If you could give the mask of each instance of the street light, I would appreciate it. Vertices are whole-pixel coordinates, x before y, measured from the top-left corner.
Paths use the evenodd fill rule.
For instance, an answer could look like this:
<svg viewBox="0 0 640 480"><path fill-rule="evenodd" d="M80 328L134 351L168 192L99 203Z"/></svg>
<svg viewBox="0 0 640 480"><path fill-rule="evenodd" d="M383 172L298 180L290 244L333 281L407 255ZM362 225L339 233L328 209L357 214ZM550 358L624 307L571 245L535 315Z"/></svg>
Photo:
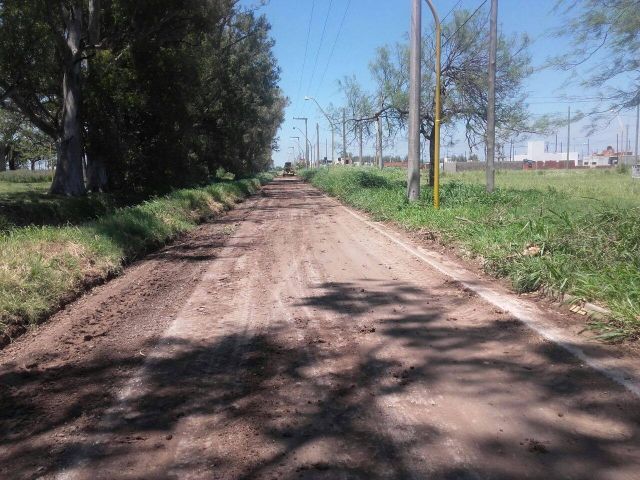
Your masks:
<svg viewBox="0 0 640 480"><path fill-rule="evenodd" d="M300 137L298 136L293 136L289 137L292 139L296 139L298 147L299 154L300 153L302 153L302 151L299 140L300 140Z"/></svg>
<svg viewBox="0 0 640 480"><path fill-rule="evenodd" d="M420 118L421 52L421 0L413 0L412 8L410 42L410 77L409 100L409 141L408 164L408 182L407 195L410 201L416 201L420 195ZM439 18L431 0L426 0L433 16L436 28L435 89L434 156L432 160L434 170L433 189L434 208L439 209L439 159L440 145L441 101L440 97L441 67L441 26Z"/></svg>
<svg viewBox="0 0 640 480"><path fill-rule="evenodd" d="M306 117L295 117L292 119L297 120L303 120L305 123L305 130L304 135L308 143L307 132L307 124L308 118ZM309 152L308 145L306 145L305 154L305 161L309 163Z"/></svg>
<svg viewBox="0 0 640 480"><path fill-rule="evenodd" d="M305 147L307 158L306 156L305 161L308 165L309 160L309 156L308 158L309 152L309 148L311 144L311 143L308 139L306 133L304 132L299 128L295 126L294 125L294 130L298 130L304 137L306 141Z"/></svg>
<svg viewBox="0 0 640 480"><path fill-rule="evenodd" d="M327 120L331 128L332 140L332 163L335 163L334 150L334 144L335 126L333 122L314 97L306 96L305 97L305 101L311 100L315 103Z"/></svg>

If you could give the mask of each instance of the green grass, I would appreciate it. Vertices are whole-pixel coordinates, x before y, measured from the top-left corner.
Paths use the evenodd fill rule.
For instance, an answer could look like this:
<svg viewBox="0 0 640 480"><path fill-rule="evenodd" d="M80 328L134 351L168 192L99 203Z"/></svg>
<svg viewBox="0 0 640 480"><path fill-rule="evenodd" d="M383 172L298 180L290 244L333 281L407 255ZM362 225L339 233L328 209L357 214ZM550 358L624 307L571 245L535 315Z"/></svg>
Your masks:
<svg viewBox="0 0 640 480"><path fill-rule="evenodd" d="M601 304L611 309L613 316L608 322L597 325L603 338L611 340L640 337L640 185L634 185L628 174L619 174L614 171L536 172L500 172L497 176L497 191L490 195L484 191L481 171L445 176L442 187L441 210L433 211L431 190L423 187L421 199L412 205L405 200L406 171L395 169L337 168L301 172L313 184L346 203L370 213L378 220L393 221L408 229L426 231L445 244L455 244L463 254L481 258L486 271L496 276L509 278L517 292L530 292L546 287L558 292L571 293L583 299Z"/></svg>
<svg viewBox="0 0 640 480"><path fill-rule="evenodd" d="M54 225L78 224L95 219L113 212L118 208L141 202L144 197L138 194L92 194L82 197L68 197L48 194L49 183L42 182L34 183L0 181L0 234L12 228L33 225Z"/></svg>
<svg viewBox="0 0 640 480"><path fill-rule="evenodd" d="M122 208L90 222L75 226L30 226L10 229L0 236L0 334L12 332L16 327L35 323L56 309L68 299L75 296L90 284L120 272L124 264L164 244L178 235L191 229L206 218L232 206L271 179L267 174L251 179L220 182L202 188L179 190L166 196L146 201L138 205Z"/></svg>
<svg viewBox="0 0 640 480"><path fill-rule="evenodd" d="M6 171L0 172L0 182L17 183L51 183L53 179L53 171L45 170L36 170L34 171L21 169L21 170Z"/></svg>
<svg viewBox="0 0 640 480"><path fill-rule="evenodd" d="M528 171L496 171L496 184L502 187L523 190L531 189L542 190L554 189L564 193L573 198L595 201L602 201L622 206L640 206L640 182L631 178L630 172L617 173L617 170L585 169L583 170L550 170ZM479 171L449 174L444 177L445 181L459 181L464 183L485 185L485 172Z"/></svg>

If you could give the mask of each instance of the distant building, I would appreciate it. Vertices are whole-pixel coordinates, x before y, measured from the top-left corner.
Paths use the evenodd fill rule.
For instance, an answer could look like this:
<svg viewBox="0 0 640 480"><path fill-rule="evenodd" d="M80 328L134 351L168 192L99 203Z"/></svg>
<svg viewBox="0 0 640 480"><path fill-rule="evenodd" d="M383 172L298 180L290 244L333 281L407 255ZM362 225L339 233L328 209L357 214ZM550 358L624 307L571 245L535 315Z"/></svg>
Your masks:
<svg viewBox="0 0 640 480"><path fill-rule="evenodd" d="M515 155L514 158L516 162L532 162L536 164L539 162L546 163L560 164L560 162L566 163L567 157L567 153L554 153L545 151L545 141L529 141L527 144L527 154ZM578 165L580 154L577 152L569 152L569 164L574 166Z"/></svg>
<svg viewBox="0 0 640 480"><path fill-rule="evenodd" d="M621 163L629 163L625 161L620 163L621 159L626 159L632 156L632 152L617 152L610 146L609 146L600 153L595 153L583 159L581 163L582 166L593 168L600 167L605 167L617 165Z"/></svg>

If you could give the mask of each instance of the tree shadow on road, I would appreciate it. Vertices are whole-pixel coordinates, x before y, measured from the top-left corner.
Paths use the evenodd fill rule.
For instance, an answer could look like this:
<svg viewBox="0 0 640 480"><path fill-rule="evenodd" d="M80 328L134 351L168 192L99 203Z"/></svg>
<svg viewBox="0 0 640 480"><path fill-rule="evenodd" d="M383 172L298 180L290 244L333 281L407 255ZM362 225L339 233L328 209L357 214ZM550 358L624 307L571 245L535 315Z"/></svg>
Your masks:
<svg viewBox="0 0 640 480"><path fill-rule="evenodd" d="M189 342L174 338L163 339L151 356L97 358L86 364L63 363L46 371L27 371L17 366L5 366L0 373L2 392L0 442L1 473L7 478L30 478L57 473L88 457L97 478L133 478L127 469L146 457L148 472L136 478L179 478L199 472L202 478L246 479L269 478L390 478L495 479L530 478L615 478L612 473L638 459L638 405L622 391L546 341L530 342L530 334L515 320L498 316L461 323L441 307L460 301L449 289L429 291L398 282L393 286L329 283L318 285L312 295L296 299L297 306L311 312L306 321L253 331L222 334L213 341ZM73 398L56 416L42 417L40 401L64 394ZM470 412L459 411L460 423L469 427L454 433L449 429L460 398L483 407ZM142 369L143 382L125 400L115 398L134 370ZM474 415L489 412L498 420L493 431L475 427ZM177 431L194 438L181 449L174 445L180 438L166 439ZM26 397L20 393L38 384L42 397ZM425 297L441 299L420 313ZM80 432L64 428L84 418ZM21 428L30 419L41 416L33 429ZM532 437L517 437L523 428L532 431ZM510 431L510 423L520 426L519 432Z"/></svg>

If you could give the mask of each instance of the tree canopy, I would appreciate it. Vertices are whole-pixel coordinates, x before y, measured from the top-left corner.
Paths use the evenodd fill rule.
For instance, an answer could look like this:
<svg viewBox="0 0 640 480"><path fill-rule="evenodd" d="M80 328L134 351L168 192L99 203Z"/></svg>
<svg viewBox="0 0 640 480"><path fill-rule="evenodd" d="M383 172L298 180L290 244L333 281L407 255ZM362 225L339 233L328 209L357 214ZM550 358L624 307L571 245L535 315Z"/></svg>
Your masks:
<svg viewBox="0 0 640 480"><path fill-rule="evenodd" d="M0 106L6 111L21 116L56 144L58 161L52 192L72 195L83 194L86 190L127 189L158 191L207 181L220 166L239 175L250 174L268 167L272 148L277 147L276 131L282 121L286 101L277 85L280 72L273 55L268 21L251 10L240 6L236 0L34 0L3 0L0 4Z"/></svg>
<svg viewBox="0 0 640 480"><path fill-rule="evenodd" d="M461 126L470 148L475 148L484 142L487 106L488 38L487 17L474 14L466 10L457 10L442 24L442 82L441 86L442 106L442 125L445 136L455 128ZM354 79L346 79L340 83L350 111L364 117L383 116L386 138L394 138L398 133L406 130L408 118L409 58L409 46L405 43L378 47L375 58L370 62L370 69L376 85L375 91L363 96ZM496 124L498 137L504 140L538 128L529 121L525 100L524 83L532 71L530 56L528 52L529 40L526 35L507 36L500 33L498 41L498 53L496 91ZM435 89L434 61L435 41L433 36L423 35L421 125L422 137L433 145ZM430 159L434 155L430 149Z"/></svg>
<svg viewBox="0 0 640 480"><path fill-rule="evenodd" d="M563 17L563 28L556 30L556 35L571 38L572 49L567 54L553 58L552 63L560 69L573 69L584 66L585 75L573 76L583 87L597 90L601 103L593 113L616 112L634 107L640 103L640 23L640 0L609 0L605 2L601 0L557 0L556 9Z"/></svg>

